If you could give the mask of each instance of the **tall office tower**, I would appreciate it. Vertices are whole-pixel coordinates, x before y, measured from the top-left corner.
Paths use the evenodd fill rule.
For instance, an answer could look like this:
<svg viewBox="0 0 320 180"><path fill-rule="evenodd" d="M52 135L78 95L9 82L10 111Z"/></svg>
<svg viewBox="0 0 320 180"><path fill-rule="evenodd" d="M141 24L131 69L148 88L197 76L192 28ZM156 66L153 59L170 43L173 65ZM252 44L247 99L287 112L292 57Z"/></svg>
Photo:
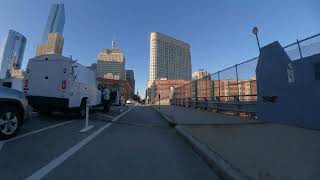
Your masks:
<svg viewBox="0 0 320 180"><path fill-rule="evenodd" d="M9 30L8 34L7 34L1 47L0 58L0 79L8 78L11 77L11 71L21 69L22 62L27 39L24 36L17 32L12 30Z"/></svg>
<svg viewBox="0 0 320 180"><path fill-rule="evenodd" d="M97 77L107 78L108 79L125 80L125 59L124 55L119 48L116 47L115 41L112 41L112 48L106 49L104 49L100 52L98 56L97 67L97 71L96 73Z"/></svg>
<svg viewBox="0 0 320 180"><path fill-rule="evenodd" d="M50 33L58 33L61 35L62 35L65 22L65 16L64 5L62 4L53 4L50 9L50 12L47 20L42 39L42 43L46 43L48 37Z"/></svg>
<svg viewBox="0 0 320 180"><path fill-rule="evenodd" d="M190 45L186 43L163 34L156 32L152 32L150 36L150 76L148 84L148 87L150 87L154 80L166 79L167 80L191 80L191 60Z"/></svg>
<svg viewBox="0 0 320 180"><path fill-rule="evenodd" d="M131 87L131 95L133 95L135 90L135 86L134 71L132 70L126 70L126 80L128 80Z"/></svg>
<svg viewBox="0 0 320 180"><path fill-rule="evenodd" d="M62 55L63 46L64 42L64 38L58 33L49 33L48 38L46 42L46 43L41 44L37 46L36 55L37 56L43 55L52 54Z"/></svg>

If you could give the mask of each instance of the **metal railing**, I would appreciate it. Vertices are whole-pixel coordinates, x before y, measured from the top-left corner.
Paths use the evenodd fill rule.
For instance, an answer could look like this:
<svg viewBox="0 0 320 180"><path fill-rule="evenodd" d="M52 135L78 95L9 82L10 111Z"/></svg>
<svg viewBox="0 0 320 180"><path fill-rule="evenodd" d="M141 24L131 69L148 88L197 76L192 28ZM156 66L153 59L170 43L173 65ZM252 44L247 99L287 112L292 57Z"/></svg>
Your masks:
<svg viewBox="0 0 320 180"><path fill-rule="evenodd" d="M187 83L175 88L170 104L174 105L207 109L215 109L218 111L246 112L254 115L256 111L257 93L257 87L255 70L258 62L258 57L256 57L209 75L197 80ZM297 60L316 54L320 53L320 34L314 35L283 47L292 61Z"/></svg>

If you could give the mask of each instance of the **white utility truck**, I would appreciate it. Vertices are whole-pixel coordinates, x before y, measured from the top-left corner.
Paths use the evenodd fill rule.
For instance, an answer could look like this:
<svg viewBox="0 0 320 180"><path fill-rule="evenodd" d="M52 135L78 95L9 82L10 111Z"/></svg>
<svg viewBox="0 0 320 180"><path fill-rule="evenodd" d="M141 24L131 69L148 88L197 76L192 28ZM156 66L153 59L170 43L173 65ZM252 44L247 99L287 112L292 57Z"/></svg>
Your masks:
<svg viewBox="0 0 320 180"><path fill-rule="evenodd" d="M78 112L81 118L86 116L86 105L93 106L103 106L107 112L109 109L109 103L102 100L102 93L100 88L101 86L98 87L95 74L91 69L80 64L76 61L66 57L58 55L45 55L41 56L38 56L29 60L26 71L24 82L24 89L30 105L41 113L49 113L53 111L65 111L74 110Z"/></svg>

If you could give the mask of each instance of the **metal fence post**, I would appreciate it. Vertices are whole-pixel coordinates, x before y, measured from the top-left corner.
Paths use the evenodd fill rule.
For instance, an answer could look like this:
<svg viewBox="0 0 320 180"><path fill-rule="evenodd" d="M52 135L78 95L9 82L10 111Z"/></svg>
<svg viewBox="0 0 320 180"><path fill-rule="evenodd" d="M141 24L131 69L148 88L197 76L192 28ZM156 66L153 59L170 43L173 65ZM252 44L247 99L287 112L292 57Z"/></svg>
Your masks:
<svg viewBox="0 0 320 180"><path fill-rule="evenodd" d="M221 95L220 90L221 92L220 87L220 83L221 85L220 80L220 71L218 71L218 77L219 87L218 85L219 89L218 94L219 98Z"/></svg>
<svg viewBox="0 0 320 180"><path fill-rule="evenodd" d="M240 96L239 83L238 68L238 64L235 65L236 73L237 87L237 100L236 98L238 109L240 109L240 101L239 103L240 99Z"/></svg>
<svg viewBox="0 0 320 180"><path fill-rule="evenodd" d="M220 88L221 89L220 85L221 87L220 76L220 71L218 71L218 77L219 87L218 85L219 89L218 93L219 94L218 97L217 108L219 111L221 104L220 105L221 102L221 98L220 100L221 95L221 91Z"/></svg>
<svg viewBox="0 0 320 180"><path fill-rule="evenodd" d="M194 98L193 96L194 100L193 104L195 105L193 105L196 110L197 106L197 99L198 99L197 95L198 97L197 92L197 80L193 81L192 82L192 91L194 95L193 94Z"/></svg>
<svg viewBox="0 0 320 180"><path fill-rule="evenodd" d="M299 48L300 59L304 58L302 56L302 54L299 40L297 38L298 50Z"/></svg>
<svg viewBox="0 0 320 180"><path fill-rule="evenodd" d="M206 99L208 96L208 79L209 79L207 75L205 79L206 81L205 80L206 84Z"/></svg>
<svg viewBox="0 0 320 180"><path fill-rule="evenodd" d="M196 79L194 82L195 99L195 108L197 108L198 104L198 85L197 87L198 84Z"/></svg>

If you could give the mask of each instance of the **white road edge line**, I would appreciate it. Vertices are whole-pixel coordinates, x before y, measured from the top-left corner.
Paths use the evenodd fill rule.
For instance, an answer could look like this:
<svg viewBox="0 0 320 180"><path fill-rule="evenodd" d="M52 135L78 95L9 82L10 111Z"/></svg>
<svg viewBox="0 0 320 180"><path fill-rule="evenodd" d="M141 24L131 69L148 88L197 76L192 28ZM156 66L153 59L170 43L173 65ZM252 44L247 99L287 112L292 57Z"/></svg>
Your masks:
<svg viewBox="0 0 320 180"><path fill-rule="evenodd" d="M27 178L25 179L28 180L36 180L41 179L57 167L74 154L91 141L97 136L101 133L113 123L108 123L100 128L96 131L69 149L58 157L53 160L49 163L37 171ZM122 113L112 120L114 122L116 121L124 115L132 110L135 106Z"/></svg>
<svg viewBox="0 0 320 180"><path fill-rule="evenodd" d="M71 121L68 121L61 123L49 126L36 130L23 134L20 135L7 140L1 141L0 142L0 151L1 151L3 146L5 143L20 139L25 137L31 135L41 132L54 128L65 125L66 124L68 124L75 121L73 120L69 120Z"/></svg>

